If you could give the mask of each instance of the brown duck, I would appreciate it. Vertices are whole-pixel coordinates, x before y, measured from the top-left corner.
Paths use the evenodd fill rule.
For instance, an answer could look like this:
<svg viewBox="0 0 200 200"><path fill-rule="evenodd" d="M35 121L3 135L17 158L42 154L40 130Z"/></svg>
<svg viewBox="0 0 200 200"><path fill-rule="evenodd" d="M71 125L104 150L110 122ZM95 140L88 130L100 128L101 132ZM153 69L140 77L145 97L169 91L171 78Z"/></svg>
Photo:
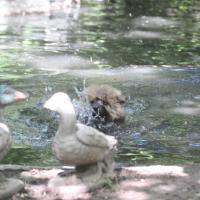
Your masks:
<svg viewBox="0 0 200 200"><path fill-rule="evenodd" d="M124 122L125 118L125 113L123 105L125 102L125 97L120 90L108 85L93 85L86 87L83 92L84 95L89 102L92 107L94 111L94 115L98 116L104 119L105 122L113 121L118 123L119 122Z"/></svg>

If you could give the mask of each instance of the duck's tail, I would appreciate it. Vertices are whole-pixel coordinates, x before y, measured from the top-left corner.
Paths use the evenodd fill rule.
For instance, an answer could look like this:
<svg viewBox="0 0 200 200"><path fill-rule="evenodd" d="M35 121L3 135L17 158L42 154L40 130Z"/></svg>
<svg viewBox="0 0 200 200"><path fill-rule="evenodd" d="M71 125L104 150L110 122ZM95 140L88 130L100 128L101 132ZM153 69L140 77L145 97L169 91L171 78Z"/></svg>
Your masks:
<svg viewBox="0 0 200 200"><path fill-rule="evenodd" d="M117 150L117 145L118 141L114 138L116 137L110 136L106 136L108 140L109 144L109 149L112 150Z"/></svg>

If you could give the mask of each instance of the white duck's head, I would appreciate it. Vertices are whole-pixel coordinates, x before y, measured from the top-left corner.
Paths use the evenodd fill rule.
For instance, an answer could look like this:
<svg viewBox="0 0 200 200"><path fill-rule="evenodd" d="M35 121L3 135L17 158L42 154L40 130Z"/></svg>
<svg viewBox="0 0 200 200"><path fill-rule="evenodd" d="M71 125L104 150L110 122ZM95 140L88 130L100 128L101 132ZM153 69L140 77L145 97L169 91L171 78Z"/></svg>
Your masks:
<svg viewBox="0 0 200 200"><path fill-rule="evenodd" d="M7 85L0 85L0 107L3 107L14 102L20 101L26 99L29 95L27 94L16 90Z"/></svg>
<svg viewBox="0 0 200 200"><path fill-rule="evenodd" d="M45 102L44 107L45 108L59 113L68 112L66 113L71 113L75 114L75 111L73 105L72 105L70 97L69 98L68 94L62 92L58 92L54 94Z"/></svg>

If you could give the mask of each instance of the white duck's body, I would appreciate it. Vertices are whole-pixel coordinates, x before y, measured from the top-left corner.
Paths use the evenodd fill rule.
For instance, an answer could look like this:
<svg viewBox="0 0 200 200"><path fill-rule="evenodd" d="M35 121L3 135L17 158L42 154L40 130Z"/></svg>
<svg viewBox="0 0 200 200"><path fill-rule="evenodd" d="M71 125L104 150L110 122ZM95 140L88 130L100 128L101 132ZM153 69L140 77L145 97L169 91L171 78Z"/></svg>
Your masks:
<svg viewBox="0 0 200 200"><path fill-rule="evenodd" d="M77 124L77 128L75 132L73 134L64 136L59 134L59 131L56 135L53 142L53 151L59 160L61 160L65 163L69 165L82 165L86 164L95 163L99 161L102 161L116 143L115 139L110 136L106 136L104 135L100 132L92 128L82 124Z"/></svg>
<svg viewBox="0 0 200 200"><path fill-rule="evenodd" d="M23 93L12 88L6 85L0 85L0 161L1 161L8 151L10 149L12 140L11 139L11 135L10 131L8 127L4 122L4 108L8 105L13 103L19 101L26 99L28 96L27 94Z"/></svg>
<svg viewBox="0 0 200 200"><path fill-rule="evenodd" d="M11 140L11 135L8 127L4 123L0 123L0 160L2 160L7 153L11 146L12 138Z"/></svg>
<svg viewBox="0 0 200 200"><path fill-rule="evenodd" d="M27 98L28 96L27 94L17 91L10 87L6 85L0 85L0 161L2 160L9 150L10 149L12 140L10 131L8 127L4 122L4 110L5 106L6 106L17 101L23 100ZM24 187L24 183L20 180L12 178L6 178L3 173L4 172L0 172L0 199L10 199L13 195L19 191Z"/></svg>
<svg viewBox="0 0 200 200"><path fill-rule="evenodd" d="M68 95L60 92L55 94L45 103L44 107L51 110L58 112L60 114L60 118L59 127L57 132L53 141L53 146L52 144L53 151L58 159L63 161L65 164L78 166L81 165L96 163L104 160L109 153L115 148L117 142L114 137L105 135L99 131L91 127L81 124L77 123L75 111L70 99Z"/></svg>

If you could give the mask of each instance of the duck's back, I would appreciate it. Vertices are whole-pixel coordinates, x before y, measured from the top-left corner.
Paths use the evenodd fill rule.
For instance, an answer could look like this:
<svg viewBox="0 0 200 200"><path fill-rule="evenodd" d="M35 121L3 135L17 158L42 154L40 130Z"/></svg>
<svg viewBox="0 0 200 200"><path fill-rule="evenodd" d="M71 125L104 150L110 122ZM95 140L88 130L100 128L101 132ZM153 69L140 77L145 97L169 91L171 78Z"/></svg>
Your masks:
<svg viewBox="0 0 200 200"><path fill-rule="evenodd" d="M9 129L5 124L1 123L0 124L0 162L6 154L10 148L11 146L11 137Z"/></svg>
<svg viewBox="0 0 200 200"><path fill-rule="evenodd" d="M77 124L77 129L75 133L61 137L58 133L54 139L53 146L53 150L55 154L59 160L63 160L65 164L72 165L80 165L94 163L103 160L110 150L116 144L116 140L111 136L107 136L95 129L82 124Z"/></svg>

